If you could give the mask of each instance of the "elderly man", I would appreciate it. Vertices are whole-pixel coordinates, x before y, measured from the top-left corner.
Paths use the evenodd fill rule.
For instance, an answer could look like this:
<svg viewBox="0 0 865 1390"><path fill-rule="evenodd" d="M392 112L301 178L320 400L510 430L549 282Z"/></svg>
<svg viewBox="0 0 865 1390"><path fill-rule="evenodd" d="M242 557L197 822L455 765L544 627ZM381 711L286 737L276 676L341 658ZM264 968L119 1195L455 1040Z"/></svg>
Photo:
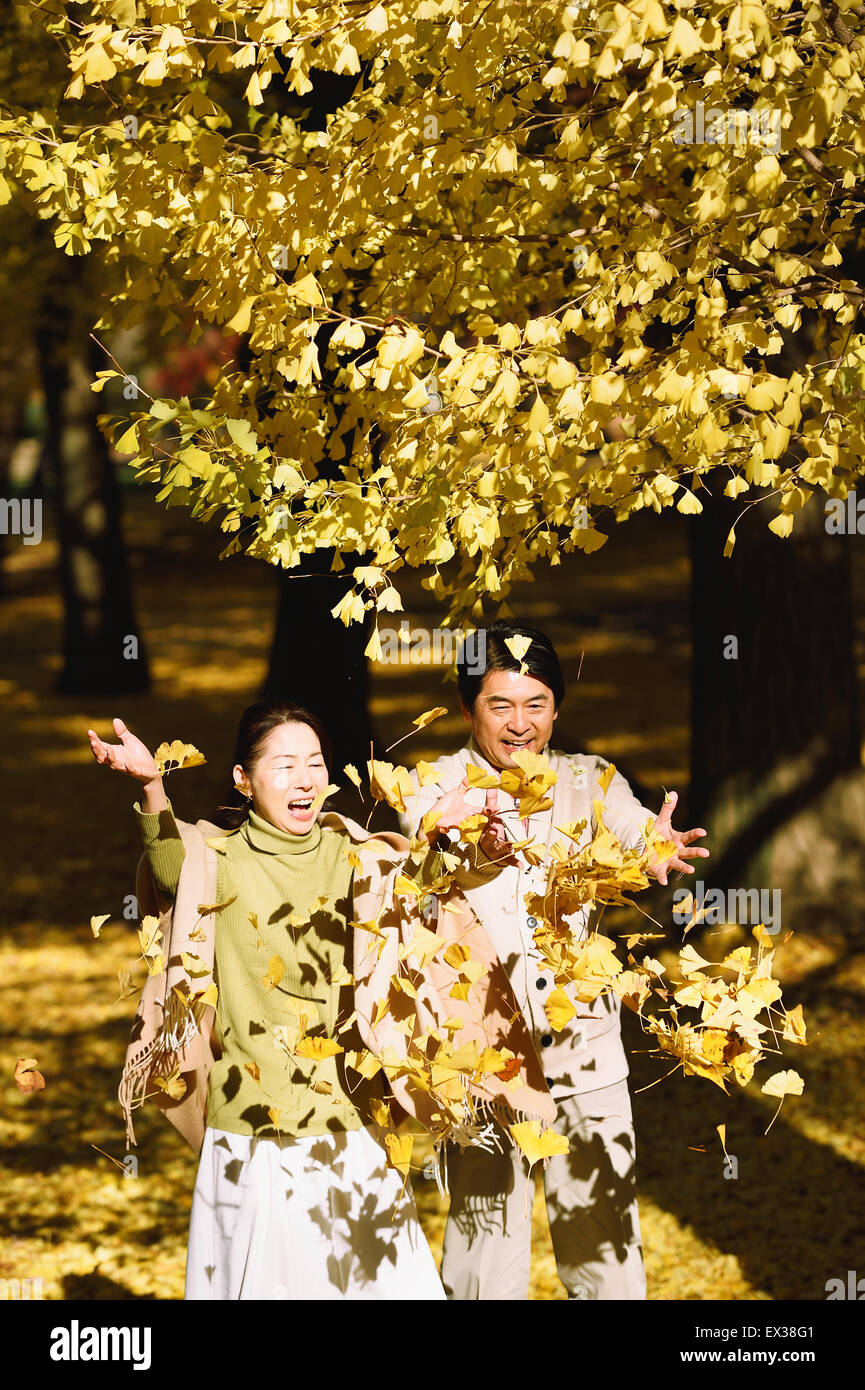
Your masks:
<svg viewBox="0 0 865 1390"><path fill-rule="evenodd" d="M643 1299L645 1286L635 1185L635 1142L618 998L608 991L590 1005L576 1004L576 1016L559 1033L552 1032L543 1006L555 985L532 940L537 921L526 909L524 894L544 886L545 867L532 868L519 854L500 865L476 848L469 852L458 882L505 966L557 1107L556 1129L570 1139L569 1153L548 1160L544 1173L545 1195L558 1273L571 1299ZM453 790L456 812L463 806L467 765L494 772L513 767L519 749L547 755L557 776L551 808L520 819L516 801L499 790L491 803L511 840L533 837L540 847L561 839L554 827L586 819L581 845L593 836L593 799L602 796L605 823L625 847L642 847L647 822L676 846L675 855L652 868L663 885L671 868L694 873L684 859L709 853L690 845L706 831L675 832L669 822L677 800L675 792L657 816L636 799L622 775L615 773L604 796L597 785L607 760L588 754L570 755L550 749L549 742L564 694L563 677L553 644L541 631L500 621L485 629L485 653L474 669L462 659L458 665L460 705L472 734L461 751L436 761L437 780L416 789L401 820L404 833L417 832L423 814L446 792ZM532 1207L524 1158L504 1136L497 1151L451 1149L449 1160L450 1210L444 1238L442 1281L452 1299L526 1299L529 1287ZM532 639L520 661L505 642L520 637ZM570 920L576 931L587 931L587 911ZM455 818L445 814L439 824L451 826Z"/></svg>

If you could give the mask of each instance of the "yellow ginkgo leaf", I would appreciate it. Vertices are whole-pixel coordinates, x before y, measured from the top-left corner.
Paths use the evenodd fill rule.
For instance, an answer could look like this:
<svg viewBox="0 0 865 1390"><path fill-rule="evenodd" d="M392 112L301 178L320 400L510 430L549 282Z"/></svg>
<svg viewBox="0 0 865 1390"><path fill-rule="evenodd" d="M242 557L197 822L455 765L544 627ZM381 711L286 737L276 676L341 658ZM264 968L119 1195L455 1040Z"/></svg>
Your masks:
<svg viewBox="0 0 865 1390"><path fill-rule="evenodd" d="M370 1115L374 1122L384 1129L388 1129L391 1123L390 1108L390 1100L385 1100L374 1098L369 1101Z"/></svg>
<svg viewBox="0 0 865 1390"><path fill-rule="evenodd" d="M480 788L484 789L495 788L499 786L499 776L485 771L470 762L466 768L466 777L471 788Z"/></svg>
<svg viewBox="0 0 865 1390"><path fill-rule="evenodd" d="M17 1087L22 1093L30 1093L34 1091L45 1089L45 1079L43 1075L37 1068L37 1058L18 1058L14 1072L14 1080Z"/></svg>
<svg viewBox="0 0 865 1390"><path fill-rule="evenodd" d="M407 808L404 797L415 795L415 787L408 770L401 766L395 766L387 762L378 760L369 760L367 765L370 787L373 797L378 801L385 801L400 813L407 813Z"/></svg>
<svg viewBox="0 0 865 1390"><path fill-rule="evenodd" d="M782 1098L787 1095L802 1095L804 1088L804 1079L794 1070L784 1070L776 1073L762 1085L761 1091L770 1096Z"/></svg>
<svg viewBox="0 0 865 1390"><path fill-rule="evenodd" d="M345 1058L346 1065L365 1079L373 1079L382 1069L382 1063L367 1050L363 1050L347 1052Z"/></svg>
<svg viewBox="0 0 865 1390"><path fill-rule="evenodd" d="M203 764L207 761L202 753L193 745L177 740L170 743L164 742L159 745L154 754L154 759L161 775L166 775L170 771Z"/></svg>
<svg viewBox="0 0 865 1390"><path fill-rule="evenodd" d="M97 916L91 916L90 925L94 938L99 938L103 925L110 919L110 913Z"/></svg>
<svg viewBox="0 0 865 1390"><path fill-rule="evenodd" d="M356 768L352 764L344 765L343 771L344 773L360 791L361 789L361 778Z"/></svg>
<svg viewBox="0 0 865 1390"><path fill-rule="evenodd" d="M512 637L504 639L504 643L513 656L517 661L521 662L532 644L532 638L521 635L516 635Z"/></svg>
<svg viewBox="0 0 865 1390"><path fill-rule="evenodd" d="M795 1070L786 1070L774 1074L762 1085L761 1090L765 1094L779 1098L779 1105L768 1126L765 1133L769 1132L782 1107L784 1098L788 1095L802 1095L804 1088L804 1080Z"/></svg>
<svg viewBox="0 0 865 1390"><path fill-rule="evenodd" d="M127 970L118 970L118 980L120 992L119 998L123 999L137 992L135 984L132 976Z"/></svg>
<svg viewBox="0 0 865 1390"><path fill-rule="evenodd" d="M190 1001L192 1005L198 1004L202 1006L215 1007L218 999L218 986L213 982L203 990L197 991L191 996Z"/></svg>
<svg viewBox="0 0 865 1390"><path fill-rule="evenodd" d="M284 975L285 967L283 960L278 955L274 955L270 959L267 972L263 978L262 982L266 990L271 990L277 987Z"/></svg>
<svg viewBox="0 0 865 1390"><path fill-rule="evenodd" d="M436 707L425 712L412 721L415 727L419 729L424 728L436 719L444 715L448 712L446 707Z"/></svg>
<svg viewBox="0 0 865 1390"><path fill-rule="evenodd" d="M616 770L614 765L610 762L598 779L598 788L601 793L605 795L608 789Z"/></svg>
<svg viewBox="0 0 865 1390"><path fill-rule="evenodd" d="M236 901L238 895L236 893L222 902L214 904L198 904L197 911L199 915L204 916L212 914L223 910Z"/></svg>
<svg viewBox="0 0 865 1390"><path fill-rule="evenodd" d="M786 1012L783 1034L784 1039L802 1045L806 1045L806 1025L804 1019L802 1004L799 1004L793 1009Z"/></svg>
<svg viewBox="0 0 865 1390"><path fill-rule="evenodd" d="M191 953L181 952L181 957L182 963L188 975L194 978L211 973L209 967L202 961L200 957Z"/></svg>
<svg viewBox="0 0 865 1390"><path fill-rule="evenodd" d="M510 1132L518 1146L528 1159L530 1167L537 1162L568 1151L569 1145L567 1138L551 1129L541 1130L539 1121L533 1120L509 1126Z"/></svg>
<svg viewBox="0 0 865 1390"><path fill-rule="evenodd" d="M142 920L141 926L138 931L138 936L142 951L145 956L154 954L158 948L163 938L163 934L159 926L159 920L156 916L146 915Z"/></svg>
<svg viewBox="0 0 865 1390"><path fill-rule="evenodd" d="M344 1050L340 1044L333 1039L307 1036L300 1041L295 1050L295 1055L301 1057L313 1060L320 1061L343 1052Z"/></svg>
<svg viewBox="0 0 865 1390"><path fill-rule="evenodd" d="M413 1135L409 1133L399 1135L394 1133L390 1133L385 1136L385 1144L388 1165L407 1176L409 1172L414 1139Z"/></svg>
<svg viewBox="0 0 865 1390"><path fill-rule="evenodd" d="M172 1099L180 1100L185 1094L188 1087L180 1075L179 1066L176 1066L168 1077L154 1077L153 1081L155 1086L166 1093Z"/></svg>
<svg viewBox="0 0 865 1390"><path fill-rule="evenodd" d="M544 1003L545 1012L551 1028L556 1032L561 1031L576 1013L576 1009L563 988L556 988L547 998Z"/></svg>
<svg viewBox="0 0 865 1390"><path fill-rule="evenodd" d="M399 956L401 960L411 957L421 969L425 968L438 952L444 948L445 943L437 934L422 926L418 926L410 942L400 947Z"/></svg>

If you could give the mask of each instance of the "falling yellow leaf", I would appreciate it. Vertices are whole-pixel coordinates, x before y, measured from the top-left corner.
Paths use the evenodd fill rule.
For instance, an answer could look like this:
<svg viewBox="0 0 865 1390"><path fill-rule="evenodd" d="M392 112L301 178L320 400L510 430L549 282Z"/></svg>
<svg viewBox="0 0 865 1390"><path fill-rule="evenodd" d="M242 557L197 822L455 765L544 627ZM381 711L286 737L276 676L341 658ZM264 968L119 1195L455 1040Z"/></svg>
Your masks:
<svg viewBox="0 0 865 1390"><path fill-rule="evenodd" d="M524 657L532 644L532 638L521 635L516 635L512 637L504 639L504 643L515 659L522 663Z"/></svg>
<svg viewBox="0 0 865 1390"><path fill-rule="evenodd" d="M385 1137L385 1144L388 1165L407 1176L409 1172L414 1139L414 1135L409 1133L400 1135L393 1133L388 1133Z"/></svg>
<svg viewBox="0 0 865 1390"><path fill-rule="evenodd" d="M373 1079L382 1068L382 1063L367 1050L347 1052L345 1059L347 1065L365 1079Z"/></svg>
<svg viewBox="0 0 865 1390"><path fill-rule="evenodd" d="M489 789L498 788L500 780L498 775L487 772L473 764L469 763L466 768L466 777L470 787L475 788Z"/></svg>
<svg viewBox="0 0 865 1390"><path fill-rule="evenodd" d="M178 1064L167 1077L154 1077L153 1081L155 1086L165 1092L170 1098L178 1100L184 1096L187 1089L186 1082L181 1078Z"/></svg>
<svg viewBox="0 0 865 1390"><path fill-rule="evenodd" d="M528 1159L530 1167L537 1162L559 1154L568 1153L569 1145L567 1138L551 1129L541 1130L539 1121L533 1120L509 1126L510 1132L518 1146Z"/></svg>
<svg viewBox="0 0 865 1390"><path fill-rule="evenodd" d="M202 753L193 745L177 740L170 743L164 742L159 745L154 754L154 759L161 775L166 775L171 771L204 764L206 760Z"/></svg>
<svg viewBox="0 0 865 1390"><path fill-rule="evenodd" d="M256 1063L252 1062L244 1064L244 1070L247 1071L255 1082L260 1082L260 1068Z"/></svg>
<svg viewBox="0 0 865 1390"><path fill-rule="evenodd" d="M136 993L137 989L132 976L127 970L118 970L118 978L120 993L120 1000Z"/></svg>
<svg viewBox="0 0 865 1390"><path fill-rule="evenodd" d="M779 1105L768 1126L765 1133L769 1132L782 1107L784 1098L788 1095L802 1095L804 1088L804 1080L795 1070L786 1070L774 1074L762 1085L761 1090L765 1094L779 1098Z"/></svg>
<svg viewBox="0 0 865 1390"><path fill-rule="evenodd" d="M435 720L444 715L448 712L446 707L436 707L425 712L412 721L415 727L420 729L425 727Z"/></svg>
<svg viewBox="0 0 865 1390"><path fill-rule="evenodd" d="M367 766L371 792L375 800L386 802L399 812L406 813L407 808L404 797L415 795L415 787L407 768L378 760L369 760Z"/></svg>
<svg viewBox="0 0 865 1390"><path fill-rule="evenodd" d="M783 1034L784 1039L802 1045L806 1045L806 1025L804 1019L802 1004L799 1004L793 1009L786 1012Z"/></svg>
<svg viewBox="0 0 865 1390"><path fill-rule="evenodd" d="M263 978L262 982L266 990L271 990L278 986L284 974L285 966L283 961L280 956L275 955L270 958L267 972Z"/></svg>
<svg viewBox="0 0 865 1390"><path fill-rule="evenodd" d="M110 913L98 916L91 916L90 923L91 928L94 938L99 938L103 925L110 919Z"/></svg>
<svg viewBox="0 0 865 1390"><path fill-rule="evenodd" d="M198 904L197 911L200 916L204 916L219 912L236 901L238 895L235 893L229 898L220 903L212 904Z"/></svg>
<svg viewBox="0 0 865 1390"><path fill-rule="evenodd" d="M194 978L211 973L209 967L203 962L199 956L185 952L181 952L181 960L187 974Z"/></svg>
<svg viewBox="0 0 865 1390"><path fill-rule="evenodd" d="M142 951L145 956L154 954L163 938L163 933L159 926L159 919L154 916L145 916L138 931L138 936Z"/></svg>
<svg viewBox="0 0 865 1390"><path fill-rule="evenodd" d="M360 792L362 787L360 775L353 764L344 765L343 772L356 787Z"/></svg>
<svg viewBox="0 0 865 1390"><path fill-rule="evenodd" d="M384 1129L389 1128L391 1123L390 1108L390 1100L384 1100L376 1098L372 1098L369 1103L370 1114L374 1122Z"/></svg>
<svg viewBox="0 0 865 1390"><path fill-rule="evenodd" d="M602 795L605 795L616 771L615 765L610 762L598 779L598 788Z"/></svg>
<svg viewBox="0 0 865 1390"><path fill-rule="evenodd" d="M556 1032L561 1031L576 1013L576 1009L563 988L556 988L547 998L544 1003L545 1012L551 1028Z"/></svg>
<svg viewBox="0 0 865 1390"><path fill-rule="evenodd" d="M218 999L218 986L213 982L203 990L197 992L191 996L191 1004L198 1004L204 1006L215 1007Z"/></svg>
<svg viewBox="0 0 865 1390"><path fill-rule="evenodd" d="M14 1079L17 1089L23 1093L29 1093L45 1089L46 1084L44 1076L37 1068L37 1060L33 1058L18 1058L14 1072Z"/></svg>
<svg viewBox="0 0 865 1390"><path fill-rule="evenodd" d="M804 1088L804 1080L795 1070L785 1070L776 1073L763 1084L761 1088L762 1092L773 1097L783 1097L787 1095L802 1095Z"/></svg>
<svg viewBox="0 0 865 1390"><path fill-rule="evenodd" d="M333 1039L307 1036L300 1041L295 1050L295 1055L301 1057L313 1060L320 1061L343 1052L344 1050L340 1044Z"/></svg>
<svg viewBox="0 0 865 1390"><path fill-rule="evenodd" d="M411 941L399 948L399 958L403 960L411 956L420 969L425 969L438 952L444 948L445 943L437 934L422 926L417 926Z"/></svg>

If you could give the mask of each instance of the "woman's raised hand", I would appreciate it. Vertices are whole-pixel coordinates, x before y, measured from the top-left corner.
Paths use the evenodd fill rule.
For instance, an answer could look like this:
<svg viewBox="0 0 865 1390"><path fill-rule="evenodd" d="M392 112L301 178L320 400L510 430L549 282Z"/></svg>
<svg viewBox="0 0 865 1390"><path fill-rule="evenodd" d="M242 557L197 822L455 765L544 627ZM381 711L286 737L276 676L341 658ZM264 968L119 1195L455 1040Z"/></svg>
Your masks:
<svg viewBox="0 0 865 1390"><path fill-rule="evenodd" d="M120 744L109 744L98 737L94 730L89 729L88 734L92 751L99 764L106 764L114 770L125 773L145 785L159 780L161 775L153 756L142 741L130 732L120 718L114 718L113 723L114 731L120 740Z"/></svg>

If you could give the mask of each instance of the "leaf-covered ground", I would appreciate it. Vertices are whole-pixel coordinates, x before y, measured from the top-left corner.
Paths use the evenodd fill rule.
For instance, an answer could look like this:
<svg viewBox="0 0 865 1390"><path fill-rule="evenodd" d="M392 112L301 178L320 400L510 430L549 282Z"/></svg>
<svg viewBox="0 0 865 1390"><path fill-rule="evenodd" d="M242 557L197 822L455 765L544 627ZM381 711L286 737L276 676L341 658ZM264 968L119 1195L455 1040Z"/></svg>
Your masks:
<svg viewBox="0 0 865 1390"><path fill-rule="evenodd" d="M275 575L250 561L214 562L219 537L136 494L127 520L140 617L151 651L154 681L150 695L109 701L53 695L62 615L54 581L56 553L51 537L38 547L9 547L7 592L1 606L5 732L1 753L6 816L4 929L0 943L3 1006L0 1030L0 1164L0 1279L42 1278L46 1298L180 1298L183 1291L186 1234L196 1160L159 1114L145 1113L136 1125L138 1174L127 1179L121 1166L126 1150L116 1091L134 999L118 1000L117 975L137 953L132 925L122 921L123 897L132 891L137 849L130 810L135 789L93 764L85 736L88 724L105 731L116 712L147 739L188 738L205 751L208 766L175 775L171 793L182 815L209 814L222 790L236 717L263 679L274 619ZM824 916L778 951L787 1005L804 1002L810 1047L788 1050L784 1063L805 1076L805 1095L789 1100L765 1137L775 1106L755 1085L729 1099L707 1082L678 1075L651 1086L665 1072L630 1016L626 1020L637 1124L639 1201L650 1299L823 1299L826 1280L862 1266L865 1243L865 960L833 929L830 902ZM582 557L525 587L512 605L523 620L550 630L573 677L583 650L582 676L558 719L556 746L602 752L649 789L686 788L688 671L687 562L682 527L652 517L588 560ZM428 757L460 745L465 732L453 692L434 668L377 667L373 683L373 712L384 743L399 737L421 711L442 702L454 711L399 750ZM561 1299L538 1183L531 1298ZM438 1256L445 1209L434 1183L419 1174L414 1186L425 1229ZM45 1091L22 1096L12 1082L16 1058L35 1056L47 1082ZM424 591L411 585L412 621L437 622ZM715 1126L726 1122L727 1150L738 1159L738 1177L727 1180ZM98 941L89 930L91 913L112 914Z"/></svg>

